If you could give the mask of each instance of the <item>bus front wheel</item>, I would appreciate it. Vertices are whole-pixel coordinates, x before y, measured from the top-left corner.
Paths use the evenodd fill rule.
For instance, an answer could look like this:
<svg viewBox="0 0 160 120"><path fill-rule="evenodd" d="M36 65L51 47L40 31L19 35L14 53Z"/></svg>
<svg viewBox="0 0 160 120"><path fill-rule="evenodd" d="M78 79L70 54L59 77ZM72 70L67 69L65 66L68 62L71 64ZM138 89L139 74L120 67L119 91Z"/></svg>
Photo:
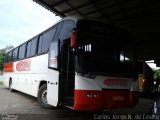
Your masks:
<svg viewBox="0 0 160 120"><path fill-rule="evenodd" d="M38 92L38 98L37 96L38 102L39 103L41 107L46 108L51 108L52 106L47 103L47 84L45 84L41 86Z"/></svg>

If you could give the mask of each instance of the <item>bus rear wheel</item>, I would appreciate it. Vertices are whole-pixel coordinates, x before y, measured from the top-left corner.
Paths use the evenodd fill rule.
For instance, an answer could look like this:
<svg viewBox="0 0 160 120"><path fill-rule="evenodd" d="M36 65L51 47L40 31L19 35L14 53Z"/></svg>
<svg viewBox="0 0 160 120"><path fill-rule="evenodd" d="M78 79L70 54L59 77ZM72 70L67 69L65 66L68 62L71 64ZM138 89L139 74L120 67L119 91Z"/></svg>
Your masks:
<svg viewBox="0 0 160 120"><path fill-rule="evenodd" d="M9 88L10 92L14 92L14 89L12 87L12 80L10 80L9 83Z"/></svg>
<svg viewBox="0 0 160 120"><path fill-rule="evenodd" d="M37 96L38 102L39 103L41 107L46 108L52 108L52 106L47 103L47 84L45 84L41 86L38 92L38 98Z"/></svg>

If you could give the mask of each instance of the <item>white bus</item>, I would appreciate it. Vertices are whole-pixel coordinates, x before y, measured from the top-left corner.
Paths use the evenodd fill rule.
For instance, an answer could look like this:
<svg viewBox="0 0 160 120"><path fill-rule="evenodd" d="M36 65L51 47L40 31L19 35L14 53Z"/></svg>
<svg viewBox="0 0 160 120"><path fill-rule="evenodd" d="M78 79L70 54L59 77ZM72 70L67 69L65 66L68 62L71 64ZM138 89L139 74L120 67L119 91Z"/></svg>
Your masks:
<svg viewBox="0 0 160 120"><path fill-rule="evenodd" d="M4 65L4 85L10 88L10 91L17 90L33 96L38 98L38 103L43 107L58 106L65 106L80 111L97 111L121 108L127 108L135 106L138 101L138 84L136 68L136 62L134 48L131 35L124 30L113 25L98 21L79 17L68 17L63 19L53 26L10 51L6 53L6 57Z"/></svg>

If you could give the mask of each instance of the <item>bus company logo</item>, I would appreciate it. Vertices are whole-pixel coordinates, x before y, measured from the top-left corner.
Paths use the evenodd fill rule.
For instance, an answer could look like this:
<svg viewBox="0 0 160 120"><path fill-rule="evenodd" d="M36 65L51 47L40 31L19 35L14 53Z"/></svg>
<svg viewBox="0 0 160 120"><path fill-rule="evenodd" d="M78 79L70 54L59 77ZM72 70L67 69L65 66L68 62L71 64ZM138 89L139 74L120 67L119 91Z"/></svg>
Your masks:
<svg viewBox="0 0 160 120"><path fill-rule="evenodd" d="M104 80L104 84L108 86L123 86L123 87L128 85L128 80L120 79L116 79L112 80L106 79L108 80Z"/></svg>
<svg viewBox="0 0 160 120"><path fill-rule="evenodd" d="M19 71L30 71L30 66L31 60L23 60L19 62L16 64L16 70Z"/></svg>

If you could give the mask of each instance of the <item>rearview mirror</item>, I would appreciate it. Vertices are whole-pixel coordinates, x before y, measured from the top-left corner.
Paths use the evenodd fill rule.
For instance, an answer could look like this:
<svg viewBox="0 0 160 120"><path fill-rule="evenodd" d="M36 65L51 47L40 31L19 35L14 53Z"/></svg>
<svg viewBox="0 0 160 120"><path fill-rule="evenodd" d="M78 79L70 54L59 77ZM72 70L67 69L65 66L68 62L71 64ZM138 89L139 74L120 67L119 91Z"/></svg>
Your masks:
<svg viewBox="0 0 160 120"><path fill-rule="evenodd" d="M72 32L71 35L71 39L70 44L71 48L76 48L76 32Z"/></svg>

